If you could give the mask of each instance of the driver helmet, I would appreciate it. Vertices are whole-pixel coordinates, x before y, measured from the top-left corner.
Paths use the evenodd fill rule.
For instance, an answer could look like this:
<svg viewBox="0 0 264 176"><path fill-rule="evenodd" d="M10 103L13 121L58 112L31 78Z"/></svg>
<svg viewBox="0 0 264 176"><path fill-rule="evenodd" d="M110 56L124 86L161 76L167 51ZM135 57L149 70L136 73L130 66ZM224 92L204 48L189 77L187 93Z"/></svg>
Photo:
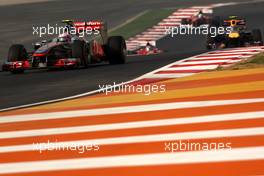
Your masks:
<svg viewBox="0 0 264 176"><path fill-rule="evenodd" d="M70 42L71 40L70 34L66 33L62 33L64 34L60 34L58 38L59 42Z"/></svg>
<svg viewBox="0 0 264 176"><path fill-rule="evenodd" d="M203 14L202 10L199 11L197 16L199 17L197 18L201 18Z"/></svg>
<svg viewBox="0 0 264 176"><path fill-rule="evenodd" d="M148 41L146 44L145 50L148 51L150 51L151 47L151 45Z"/></svg>

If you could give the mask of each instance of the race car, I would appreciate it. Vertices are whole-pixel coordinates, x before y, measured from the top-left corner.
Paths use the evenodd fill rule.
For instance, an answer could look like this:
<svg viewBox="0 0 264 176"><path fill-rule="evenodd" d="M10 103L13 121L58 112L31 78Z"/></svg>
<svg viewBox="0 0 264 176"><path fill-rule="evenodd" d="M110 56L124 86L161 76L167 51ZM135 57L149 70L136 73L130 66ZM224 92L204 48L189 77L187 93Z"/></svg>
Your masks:
<svg viewBox="0 0 264 176"><path fill-rule="evenodd" d="M65 32L49 41L37 42L34 46L34 51L28 52L22 44L13 44L9 49L7 59L2 68L3 71L9 71L13 73L23 73L26 69L53 68L64 68L62 69L73 68L88 67L89 64L104 62L108 62L111 64L124 64L126 59L126 44L124 38L121 36L112 36L108 37L106 24L101 21L75 22L72 20L63 20ZM81 37L79 36L84 31L85 36ZM86 31L90 32L88 36ZM71 31L75 31L74 35Z"/></svg>
<svg viewBox="0 0 264 176"><path fill-rule="evenodd" d="M246 22L245 19L240 18L236 16L231 16L227 19L223 20L223 27L229 28L229 30L225 32L223 33L225 34L219 34L214 37L213 37L209 35L207 37L207 41L206 45L207 49L214 49L223 48L238 47L255 46L259 46L263 45L262 35L261 34L261 30L259 29L248 30L246 26Z"/></svg>
<svg viewBox="0 0 264 176"><path fill-rule="evenodd" d="M211 9L201 9L203 10L199 10L199 12L195 14L188 18L183 18L181 22L182 25L191 25L197 27L202 25L219 26L219 17L214 17L212 16L213 10Z"/></svg>
<svg viewBox="0 0 264 176"><path fill-rule="evenodd" d="M149 55L161 53L162 51L155 46L155 42L147 42L145 46L141 46L138 50L137 49L135 54L140 55Z"/></svg>

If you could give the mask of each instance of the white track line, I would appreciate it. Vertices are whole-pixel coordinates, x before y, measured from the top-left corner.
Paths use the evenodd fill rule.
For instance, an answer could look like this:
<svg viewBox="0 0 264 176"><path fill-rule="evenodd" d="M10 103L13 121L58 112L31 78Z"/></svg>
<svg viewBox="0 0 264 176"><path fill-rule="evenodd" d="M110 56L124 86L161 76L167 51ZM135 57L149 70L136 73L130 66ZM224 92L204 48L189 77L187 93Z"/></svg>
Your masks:
<svg viewBox="0 0 264 176"><path fill-rule="evenodd" d="M226 59L222 59L224 60L215 60L201 61L193 61L185 62L177 64L175 64L175 66L182 65L197 64L215 64L228 62L229 63L238 62L235 60L228 59L230 60Z"/></svg>
<svg viewBox="0 0 264 176"><path fill-rule="evenodd" d="M260 49L254 49L248 48L250 49L245 48L243 49L238 49L224 50L220 51L222 50L211 51L207 53L222 53L223 54L231 52L254 52L252 53L256 52L259 52L264 51L264 49L258 48Z"/></svg>
<svg viewBox="0 0 264 176"><path fill-rule="evenodd" d="M176 70L174 71L179 70L206 70L211 69L215 69L220 65L215 64L217 65L210 65L194 66L186 66L182 65L180 66L179 64L179 67L170 67L163 70L165 71L172 70L170 71Z"/></svg>
<svg viewBox="0 0 264 176"><path fill-rule="evenodd" d="M153 26L152 29L165 29L165 27L164 26L160 26L156 25L157 26Z"/></svg>
<svg viewBox="0 0 264 176"><path fill-rule="evenodd" d="M210 53L210 52L206 54L212 56L216 55L220 55L235 54L241 54L241 55L245 54L249 54L253 55L259 53L258 51L253 51L249 52L245 51L232 51L228 52L224 52L222 53L220 52L214 53Z"/></svg>
<svg viewBox="0 0 264 176"><path fill-rule="evenodd" d="M196 73L181 73L165 74L158 74L152 73L154 74L150 74L142 76L142 78L151 78L149 79L158 78L165 78L163 79L170 78L179 78L193 75L194 74Z"/></svg>
<svg viewBox="0 0 264 176"><path fill-rule="evenodd" d="M237 148L230 150L206 151L199 151L181 152L169 153L147 154L131 155L90 158L69 159L59 160L40 161L30 162L20 162L14 163L0 164L0 174L31 172L49 171L62 170L76 170L80 169L105 168L121 167L144 166L171 165L174 164L183 164L220 162L254 160L260 160L264 159L264 147L247 147L243 148Z"/></svg>
<svg viewBox="0 0 264 176"><path fill-rule="evenodd" d="M200 11L198 9L186 8L184 9L178 9L178 12L182 12L187 13L185 12L190 12L195 13Z"/></svg>
<svg viewBox="0 0 264 176"><path fill-rule="evenodd" d="M208 59L213 59L211 60L221 58L223 59L234 58L247 58L252 56L244 56L240 55L226 56L215 56L201 55L203 56L189 58L188 60L193 60Z"/></svg>
<svg viewBox="0 0 264 176"><path fill-rule="evenodd" d="M214 106L226 105L239 104L251 103L264 102L264 98L257 98L253 99L249 99L227 100L222 100L204 101L182 102L165 103L157 104L140 105L132 106L126 106L107 108L103 108L83 110L65 111L58 112L42 113L36 114L14 115L0 116L0 123L13 123L27 121L43 120L54 119L70 118L74 117L93 116L97 115L118 114L126 113L141 112L153 111L174 109L189 108L199 107Z"/></svg>
<svg viewBox="0 0 264 176"><path fill-rule="evenodd" d="M165 19L162 21L167 22L181 22L181 19L167 18L169 19Z"/></svg>
<svg viewBox="0 0 264 176"><path fill-rule="evenodd" d="M180 19L185 18L189 18L193 15L183 15L179 14L179 15L170 16L170 18L176 18Z"/></svg>
<svg viewBox="0 0 264 176"><path fill-rule="evenodd" d="M184 15L188 16L191 16L195 14L197 14L197 12L191 12L185 11L187 12L180 11L176 11L174 12L169 16L175 16L182 15L186 16Z"/></svg>
<svg viewBox="0 0 264 176"><path fill-rule="evenodd" d="M212 57L219 57L217 56L222 57L227 57L231 56L234 57L238 57L243 56L241 57L246 56L251 56L255 54L244 55L239 53L231 54L224 54L226 53L218 54L211 54L205 53L207 54L203 54L198 57L202 57L200 58L205 57L209 57L207 58Z"/></svg>
<svg viewBox="0 0 264 176"><path fill-rule="evenodd" d="M206 151L199 151L181 152L169 153L147 154L132 155L118 156L114 156L91 158L68 159L60 160L38 161L32 162L14 163L0 164L0 174L5 174L29 172L51 171L60 170L76 170L80 169L105 168L121 167L144 166L171 165L174 164L183 164L220 162L254 160L260 160L264 159L264 147L247 147L243 148L237 148L230 150Z"/></svg>
<svg viewBox="0 0 264 176"><path fill-rule="evenodd" d="M118 137L108 138L93 139L83 140L65 141L65 142L56 141L57 146L71 146L76 145L81 146L79 145L85 146L93 144L100 145L118 145L123 144L142 143L155 142L172 141L181 140L204 139L212 138L231 137L240 137L257 136L264 135L264 127L257 127L255 128L238 128L234 129L214 130L195 131L174 133L158 134L143 135L131 136ZM25 151L35 151L40 147L40 143L33 143L29 144L19 145L4 146L0 146L0 153L20 152ZM47 149L50 147L46 145L42 145L42 150Z"/></svg>
<svg viewBox="0 0 264 176"><path fill-rule="evenodd" d="M155 38L156 37L160 37L163 35L159 34L141 34L136 36L138 37L136 38L144 37L142 38L146 37L150 37Z"/></svg>
<svg viewBox="0 0 264 176"><path fill-rule="evenodd" d="M263 46L259 46L257 47L249 47L241 48L237 48L233 49L235 48L229 49L231 48L223 50L222 49L223 52L238 51L256 51L260 52L264 51L264 47ZM221 52L220 50L219 52Z"/></svg>
<svg viewBox="0 0 264 176"><path fill-rule="evenodd" d="M16 131L0 132L0 139L12 138L29 137L51 135L70 134L75 133L90 132L110 130L114 130L127 129L137 128L156 127L161 126L178 125L198 123L209 122L234 121L232 120L244 120L264 118L264 111L259 111L255 112L234 113L230 114L212 115L190 117L174 118L159 120L151 120L135 122L116 123L110 124L88 125L84 126L70 127L65 127L53 128L30 130Z"/></svg>

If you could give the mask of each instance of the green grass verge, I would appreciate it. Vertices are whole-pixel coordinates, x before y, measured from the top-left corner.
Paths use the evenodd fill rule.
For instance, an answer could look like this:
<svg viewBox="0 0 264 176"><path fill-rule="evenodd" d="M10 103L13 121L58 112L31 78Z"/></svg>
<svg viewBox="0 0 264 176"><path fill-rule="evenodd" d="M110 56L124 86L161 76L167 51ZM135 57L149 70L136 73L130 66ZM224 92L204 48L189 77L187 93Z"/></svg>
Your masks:
<svg viewBox="0 0 264 176"><path fill-rule="evenodd" d="M163 19L165 18L175 11L175 9L157 9L153 10L149 10L142 14L137 17L129 22L128 22L114 30L110 32L110 36L116 35L120 35L126 38L127 39L128 38L136 35L155 25Z"/></svg>
<svg viewBox="0 0 264 176"><path fill-rule="evenodd" d="M264 53L261 53L257 55L252 58L248 63L256 64L260 65L264 65Z"/></svg>
<svg viewBox="0 0 264 176"><path fill-rule="evenodd" d="M259 68L264 67L264 53L259 53L261 54L258 54L242 62L240 62L230 67L225 68L221 67L220 67L216 70L237 70L253 68Z"/></svg>

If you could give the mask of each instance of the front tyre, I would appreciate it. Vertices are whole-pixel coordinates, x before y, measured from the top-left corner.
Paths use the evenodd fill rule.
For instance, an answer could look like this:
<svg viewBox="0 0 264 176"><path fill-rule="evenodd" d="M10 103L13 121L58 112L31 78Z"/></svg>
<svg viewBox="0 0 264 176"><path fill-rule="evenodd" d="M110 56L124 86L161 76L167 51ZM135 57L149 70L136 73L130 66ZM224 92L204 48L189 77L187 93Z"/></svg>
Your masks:
<svg viewBox="0 0 264 176"><path fill-rule="evenodd" d="M261 31L258 29L253 29L252 31L252 35L254 44L256 44L263 45L263 41Z"/></svg>
<svg viewBox="0 0 264 176"><path fill-rule="evenodd" d="M124 64L126 61L126 52L127 54L126 48L126 44L125 39L121 36L112 36L108 38L108 41L106 47L106 55L108 59L110 64Z"/></svg>
<svg viewBox="0 0 264 176"><path fill-rule="evenodd" d="M188 19L187 18L183 18L181 21L182 26L183 25L187 25L190 24Z"/></svg>
<svg viewBox="0 0 264 176"><path fill-rule="evenodd" d="M211 26L216 27L220 27L222 25L221 22L222 21L220 16L214 16L211 21L210 27Z"/></svg>
<svg viewBox="0 0 264 176"><path fill-rule="evenodd" d="M12 62L17 61L23 61L27 60L28 56L27 52L24 46L20 44L14 44L10 46L8 53L8 61Z"/></svg>
<svg viewBox="0 0 264 176"><path fill-rule="evenodd" d="M86 69L88 66L88 54L87 43L86 45L85 41L79 40L75 40L72 45L72 57L75 58L79 58L81 61L81 65L83 65Z"/></svg>
<svg viewBox="0 0 264 176"><path fill-rule="evenodd" d="M26 50L24 46L20 44L14 44L10 46L8 53L8 61L11 62L22 61L26 61L28 59L28 55ZM16 67L10 70L11 72L15 74L22 73L24 72L24 70L23 66L19 66L21 67Z"/></svg>

